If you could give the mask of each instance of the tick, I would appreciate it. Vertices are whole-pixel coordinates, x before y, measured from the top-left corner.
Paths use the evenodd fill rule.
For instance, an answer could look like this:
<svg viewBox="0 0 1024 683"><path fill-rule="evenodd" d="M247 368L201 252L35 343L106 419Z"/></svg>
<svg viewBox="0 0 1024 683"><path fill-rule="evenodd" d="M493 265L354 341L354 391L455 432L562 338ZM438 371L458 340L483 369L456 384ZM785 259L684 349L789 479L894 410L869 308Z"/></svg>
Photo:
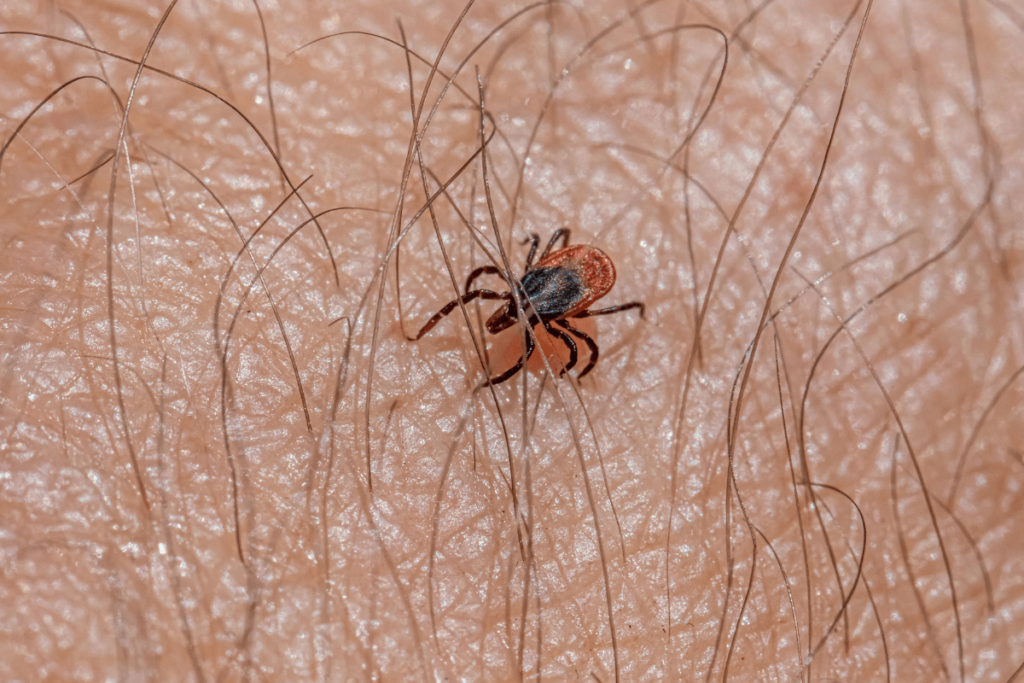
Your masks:
<svg viewBox="0 0 1024 683"><path fill-rule="evenodd" d="M526 259L524 275L518 284L519 300L532 328L540 324L554 338L562 342L569 351L570 357L561 374L573 369L578 359L576 340L584 341L590 352L590 360L578 377L585 377L594 368L599 356L599 349L593 338L572 324L572 319L606 315L638 308L640 317L644 318L645 306L643 302L632 302L593 311L590 306L610 292L616 280L616 272L612 260L599 249L586 245L568 246L570 229L562 228L555 232L536 264L533 263L540 241L538 234L530 233L531 247ZM486 321L488 333L497 334L517 323L519 311L511 291L500 293L485 289L470 289L476 279L486 274L502 275L502 271L494 266L482 266L472 271L466 281L465 292L461 297L445 305L422 328L414 340L419 340L462 302L467 303L477 299L507 302ZM517 373L534 352L535 342L532 334L526 334L526 351L510 369L487 381L493 384L505 382ZM555 248L561 239L561 248Z"/></svg>

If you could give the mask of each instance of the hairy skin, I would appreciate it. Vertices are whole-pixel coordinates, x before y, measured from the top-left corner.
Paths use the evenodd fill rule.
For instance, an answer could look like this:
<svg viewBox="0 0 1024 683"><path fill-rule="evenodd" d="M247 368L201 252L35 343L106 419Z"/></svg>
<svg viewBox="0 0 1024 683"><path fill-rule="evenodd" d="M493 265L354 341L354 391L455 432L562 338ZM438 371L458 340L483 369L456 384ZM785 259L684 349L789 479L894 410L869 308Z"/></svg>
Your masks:
<svg viewBox="0 0 1024 683"><path fill-rule="evenodd" d="M592 2L533 6L468 54L521 5L478 1L453 34L435 74L430 68L465 7L457 3L205 2L157 3L4 1L0 30L45 33L133 60L39 37L0 35L0 127L11 142L0 160L0 675L4 680L457 680L1010 681L1024 658L1024 509L1020 369L1024 363L1020 219L1024 212L1021 43L1024 13L1003 0L835 2ZM472 268L488 263L466 223L490 246L499 230L512 272L521 274L527 233L572 227L574 243L593 243L614 258L619 282L599 306L642 300L648 309L596 319L602 360L582 383L542 381L540 363L490 393L481 363L508 351L473 347L496 302L469 303L415 344L405 340L454 295ZM479 131L478 67L490 120ZM466 64L433 116L434 103L463 59ZM466 167L426 211L423 199ZM17 132L39 102L73 80ZM476 285L507 291L491 274Z"/></svg>

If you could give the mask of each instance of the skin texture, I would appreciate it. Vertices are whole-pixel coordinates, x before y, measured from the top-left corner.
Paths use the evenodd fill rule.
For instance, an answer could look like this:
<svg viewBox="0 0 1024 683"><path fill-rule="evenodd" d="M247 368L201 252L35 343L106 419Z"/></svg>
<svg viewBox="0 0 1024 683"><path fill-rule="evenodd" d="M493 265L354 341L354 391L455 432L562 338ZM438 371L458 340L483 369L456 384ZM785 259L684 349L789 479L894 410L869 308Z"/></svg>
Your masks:
<svg viewBox="0 0 1024 683"><path fill-rule="evenodd" d="M28 36L0 36L0 127L11 141L0 166L0 678L8 680L238 681L460 680L1009 681L1024 659L1024 464L1021 453L1022 286L1022 10L1004 0L836 2L588 2L534 6L469 54L521 5L482 1L468 10L433 74L430 68L465 7L454 2L193 2L148 2L5 0L0 27L57 36L163 69L164 75L73 45ZM417 344L406 341L486 258L465 223L492 246L498 230L513 273L521 273L526 235L562 228L613 257L619 280L601 306L644 300L648 311L598 318L602 359L583 383L541 381L542 366L494 390L478 390L487 360L472 342L495 303L458 310ZM489 209L480 155L478 69L486 89ZM466 169L391 248L439 185ZM449 75L466 63L423 133ZM266 217L309 175L307 181L242 250ZM302 44L344 30L376 34L336 36L292 54ZM75 78L17 132L38 103ZM505 292L497 276L477 284Z"/></svg>

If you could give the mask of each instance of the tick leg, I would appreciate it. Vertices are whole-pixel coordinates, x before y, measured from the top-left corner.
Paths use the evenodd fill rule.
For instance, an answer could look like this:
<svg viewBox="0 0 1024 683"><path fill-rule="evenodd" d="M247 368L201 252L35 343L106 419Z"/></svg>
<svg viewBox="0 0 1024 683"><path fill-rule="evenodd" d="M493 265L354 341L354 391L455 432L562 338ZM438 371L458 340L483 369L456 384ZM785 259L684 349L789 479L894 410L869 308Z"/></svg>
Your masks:
<svg viewBox="0 0 1024 683"><path fill-rule="evenodd" d="M486 300L507 300L510 295L506 293L498 293L488 290L473 290L467 293L458 299L454 300L447 304L441 309L423 326L414 340L419 340L428 332L443 318L451 313L459 304L460 299L463 303L468 303L478 298Z"/></svg>
<svg viewBox="0 0 1024 683"><path fill-rule="evenodd" d="M479 267L472 271L467 279L464 291L469 292L475 279L486 274L491 274L502 275L502 271L498 268L491 265Z"/></svg>
<svg viewBox="0 0 1024 683"><path fill-rule="evenodd" d="M505 382L519 372L526 360L530 359L535 347L534 338L532 332L527 330L526 339L526 351L524 355L520 357L516 364L507 371L496 377L485 380L480 386L485 387L489 384L499 384Z"/></svg>
<svg viewBox="0 0 1024 683"><path fill-rule="evenodd" d="M639 309L641 318L645 317L645 304L641 302L631 302L603 309L595 310L585 310L573 316L575 318L582 318L606 315L633 309Z"/></svg>
<svg viewBox="0 0 1024 683"><path fill-rule="evenodd" d="M525 266L525 272L529 272L532 267L534 257L538 248L540 239L539 234L530 232L528 238L522 242L522 244L531 243L531 247L526 259Z"/></svg>
<svg viewBox="0 0 1024 683"><path fill-rule="evenodd" d="M596 364L599 356L599 349L595 341L589 335L574 327L566 320L559 320L555 322L574 336L586 343L590 352L590 357L589 362L582 372L578 375L578 379L581 379L589 373Z"/></svg>
<svg viewBox="0 0 1024 683"><path fill-rule="evenodd" d="M567 246L570 236L570 229L566 228L561 228L556 230L541 256L541 259L545 258L554 248L556 243L560 238L562 241L562 249Z"/></svg>
<svg viewBox="0 0 1024 683"><path fill-rule="evenodd" d="M571 336L559 329L554 328L549 323L545 323L545 328L548 333L562 341L565 346L570 350L570 357L569 362L564 366L558 376L560 376L571 370L576 364L578 359L577 347Z"/></svg>

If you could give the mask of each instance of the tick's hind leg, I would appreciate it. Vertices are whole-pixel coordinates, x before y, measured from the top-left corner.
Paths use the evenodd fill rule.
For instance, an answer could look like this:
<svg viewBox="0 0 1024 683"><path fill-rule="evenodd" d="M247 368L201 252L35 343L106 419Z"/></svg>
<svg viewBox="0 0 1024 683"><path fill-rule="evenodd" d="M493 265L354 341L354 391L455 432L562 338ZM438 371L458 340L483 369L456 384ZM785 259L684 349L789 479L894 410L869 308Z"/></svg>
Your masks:
<svg viewBox="0 0 1024 683"><path fill-rule="evenodd" d="M592 337L580 330L574 327L566 320L559 320L555 322L574 336L586 343L591 354L588 364L578 376L580 380L589 373L596 364L599 356L599 349Z"/></svg>
<svg viewBox="0 0 1024 683"><path fill-rule="evenodd" d="M639 314L641 318L645 318L645 304L641 302L630 302L627 303L603 309L595 310L585 310L573 316L575 318L582 318L607 315L634 309L639 309Z"/></svg>
<svg viewBox="0 0 1024 683"><path fill-rule="evenodd" d="M527 330L526 337L526 351L514 365L502 374L484 381L479 388L485 387L489 384L499 384L505 382L519 372L523 365L531 356L534 351L535 346L534 337L531 330Z"/></svg>
<svg viewBox="0 0 1024 683"><path fill-rule="evenodd" d="M532 267L534 257L535 257L539 244L540 238L538 234L530 232L528 238L522 242L522 244L531 243L531 247L526 258L525 265L525 272L529 272Z"/></svg>
<svg viewBox="0 0 1024 683"><path fill-rule="evenodd" d="M559 339L569 349L570 355L569 362L559 371L559 377L570 371L576 365L578 358L578 354L577 347L571 336L565 332L546 323L545 328L550 335Z"/></svg>
<svg viewBox="0 0 1024 683"><path fill-rule="evenodd" d="M560 228L554 232L549 242L540 258L542 259L549 255L553 250L557 242L561 239L562 241L562 249L567 246L570 236L570 229L566 228Z"/></svg>
<svg viewBox="0 0 1024 683"><path fill-rule="evenodd" d="M447 304L434 315L421 329L413 341L417 341L433 328L440 320L451 313L459 304L460 300L464 303L468 303L478 298L486 300L506 300L511 296L507 293L500 294L489 290L473 290L467 293L458 299L454 300Z"/></svg>

